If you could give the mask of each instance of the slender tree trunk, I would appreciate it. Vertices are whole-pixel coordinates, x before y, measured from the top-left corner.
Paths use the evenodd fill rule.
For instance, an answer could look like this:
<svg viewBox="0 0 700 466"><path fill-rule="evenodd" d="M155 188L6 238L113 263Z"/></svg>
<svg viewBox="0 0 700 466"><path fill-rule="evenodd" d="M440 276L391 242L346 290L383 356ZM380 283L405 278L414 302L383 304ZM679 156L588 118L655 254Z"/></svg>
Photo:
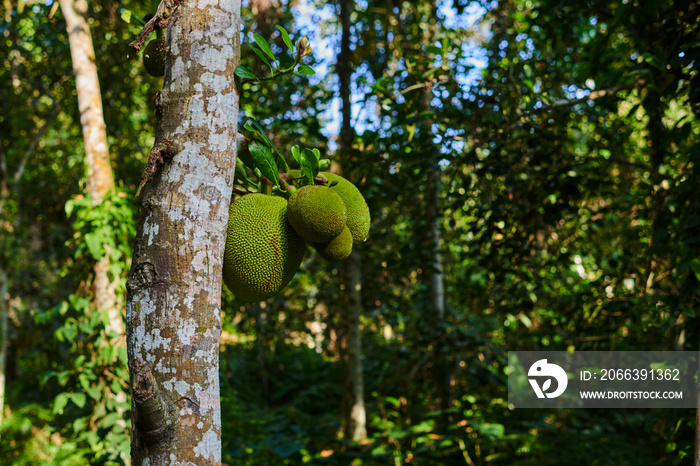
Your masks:
<svg viewBox="0 0 700 466"><path fill-rule="evenodd" d="M87 187L94 205L100 204L108 192L114 188L114 177L111 165L98 78L93 44L87 20L87 2L83 0L59 0L66 21L77 92L81 123L85 147L87 171ZM109 311L109 324L107 331L122 335L124 331L123 319L112 280L108 277L109 261L109 251L105 244L105 255L95 263L93 287L95 308Z"/></svg>
<svg viewBox="0 0 700 466"><path fill-rule="evenodd" d="M2 423L4 415L5 397L6 368L7 352L8 326L9 301L8 290L8 278L4 267L0 264L0 424Z"/></svg>
<svg viewBox="0 0 700 466"><path fill-rule="evenodd" d="M440 321L444 320L445 312L443 278L443 271L441 245L441 222L442 214L440 202L441 192L441 170L438 165L438 161L434 159L434 164L430 169L428 184L427 202L428 226L428 280L429 298L431 303L431 307L438 317Z"/></svg>
<svg viewBox="0 0 700 466"><path fill-rule="evenodd" d="M143 189L141 212L132 265L127 282L127 338L132 397L132 460L134 465L198 464L221 465L221 414L219 392L219 350L223 251L234 175L238 111L238 96L233 76L240 55L240 0L221 0L217 3L185 0L181 3L173 3L166 38L168 53L163 87L154 100L158 119L154 149L150 152L155 174Z"/></svg>
<svg viewBox="0 0 700 466"><path fill-rule="evenodd" d="M268 399L269 395L269 379L267 369L267 363L265 337L265 317L263 314L262 303L258 303L254 305L255 318L256 338L255 342L257 369L258 369L261 383L261 390L265 399Z"/></svg>
<svg viewBox="0 0 700 466"><path fill-rule="evenodd" d="M434 347L433 363L434 371L440 402L440 410L447 410L451 404L451 372L446 360L446 350L440 329L444 328L445 313L443 263L441 244L441 226L442 212L440 202L442 187L442 173L439 163L441 156L438 148L433 144L429 121L421 121L422 130L426 133L423 140L428 146L430 152L426 192L426 208L427 226L425 263L427 267L426 276L430 307L435 318L431 324L436 328L438 339ZM424 30L424 45L433 45L437 38L436 3L432 2L425 5L428 25ZM423 106L428 113L432 112L431 102L433 97L432 87L427 87L423 99ZM429 51L425 58L425 63L431 63L435 56Z"/></svg>
<svg viewBox="0 0 700 466"><path fill-rule="evenodd" d="M364 401L364 389L360 316L362 312L361 299L361 262L358 254L355 250L343 264L344 300L341 321L342 331L340 332L345 341L341 343L344 370L345 390L343 413L343 432L345 437L358 442L366 437L366 417ZM342 120L339 151L346 154L352 147L355 134L351 123L351 94L352 54L350 48L350 15L355 6L353 0L340 0L340 17L342 30L341 49L338 59L337 68L340 84L340 93L342 104Z"/></svg>
<svg viewBox="0 0 700 466"><path fill-rule="evenodd" d="M22 156L15 170L10 174L6 158L5 148L0 144L0 218L4 224L2 234L8 234L17 228L20 211L17 205L13 219L5 207L12 197L19 199L21 195L19 183L23 176L29 160L35 155L41 141L46 134L50 126L60 113L60 105L54 101L52 113L47 117L42 126L36 128L34 134ZM12 268L9 264L12 247L12 241L0 245L0 424L3 420L7 377L6 371L8 351L9 319L9 291ZM16 91L21 92L20 85L20 79L13 76L13 84ZM13 69L19 68L19 63Z"/></svg>
<svg viewBox="0 0 700 466"><path fill-rule="evenodd" d="M364 386L360 316L362 311L361 300L361 268L360 258L357 252L353 252L344 263L343 270L345 291L343 315L344 325L344 335L347 341L344 347L345 404L344 408L343 431L346 438L355 441L359 441L366 438L366 417L364 399Z"/></svg>
<svg viewBox="0 0 700 466"><path fill-rule="evenodd" d="M433 362L440 401L440 409L444 411L451 407L451 383L452 373L447 360L447 351L440 331L445 325L445 310L443 276L443 266L441 246L441 226L442 212L440 203L441 191L441 171L436 157L430 170L428 181L426 211L428 219L428 230L426 250L427 254L427 275L430 309L434 313L435 317L433 324L438 330L438 341L435 345Z"/></svg>

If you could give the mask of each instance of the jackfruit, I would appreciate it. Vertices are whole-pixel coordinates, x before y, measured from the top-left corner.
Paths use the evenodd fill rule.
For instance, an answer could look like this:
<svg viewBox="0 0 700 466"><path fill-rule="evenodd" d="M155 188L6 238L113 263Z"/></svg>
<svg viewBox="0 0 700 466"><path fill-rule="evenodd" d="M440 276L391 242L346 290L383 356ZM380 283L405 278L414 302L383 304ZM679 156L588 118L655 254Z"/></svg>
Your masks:
<svg viewBox="0 0 700 466"><path fill-rule="evenodd" d="M245 302L257 302L262 301L276 294L284 288L294 276L300 265L305 251L305 242L294 230L287 220L287 202L284 198L256 193L241 196L232 203L230 209L223 268L223 280L234 295Z"/></svg>
<svg viewBox="0 0 700 466"><path fill-rule="evenodd" d="M320 256L330 262L340 262L346 259L351 254L353 247L353 240L352 235L347 225L337 237L326 243L317 243L313 245Z"/></svg>
<svg viewBox="0 0 700 466"><path fill-rule="evenodd" d="M370 215L369 208L364 198L356 186L342 176L327 172L321 172L320 175L326 179L331 185L335 180L338 183L330 187L338 193L345 203L347 212L347 225L352 235L353 241L353 248L365 241L369 232L370 226Z"/></svg>
<svg viewBox="0 0 700 466"><path fill-rule="evenodd" d="M142 55L142 59L144 67L148 74L155 77L162 77L165 73L165 44L159 40L151 40L144 49Z"/></svg>
<svg viewBox="0 0 700 466"><path fill-rule="evenodd" d="M313 243L321 243L330 241L341 233L345 227L347 218L346 207L342 199L335 191L324 186L309 185L298 189L289 197L287 212L289 222L299 235L306 240Z"/></svg>

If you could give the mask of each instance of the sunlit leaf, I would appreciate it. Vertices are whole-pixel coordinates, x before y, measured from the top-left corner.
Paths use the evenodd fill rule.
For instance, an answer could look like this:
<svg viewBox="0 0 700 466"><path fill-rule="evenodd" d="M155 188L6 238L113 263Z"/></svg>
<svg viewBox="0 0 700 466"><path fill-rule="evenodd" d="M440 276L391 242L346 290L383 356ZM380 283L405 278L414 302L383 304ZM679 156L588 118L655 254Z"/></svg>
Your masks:
<svg viewBox="0 0 700 466"><path fill-rule="evenodd" d="M256 43L260 48L270 59L274 61L275 60L274 55L269 44L268 43L263 37L258 34L254 34L253 36Z"/></svg>
<svg viewBox="0 0 700 466"><path fill-rule="evenodd" d="M273 182L275 186L279 185L279 170L274 160L273 153L269 147L257 141L251 141L249 148L251 155L255 161L256 167L260 170L261 174Z"/></svg>
<svg viewBox="0 0 700 466"><path fill-rule="evenodd" d="M249 68L242 66L238 66L235 71L234 73L238 76L245 79L251 79L258 80L258 79L253 72Z"/></svg>
<svg viewBox="0 0 700 466"><path fill-rule="evenodd" d="M299 65L295 72L295 74L302 75L313 75L316 73L315 72L310 66L302 64L303 65Z"/></svg>
<svg viewBox="0 0 700 466"><path fill-rule="evenodd" d="M282 38L285 44L290 51L294 50L293 42L292 42L290 37L286 30L282 27L282 26L278 25L276 27L280 32Z"/></svg>
<svg viewBox="0 0 700 466"><path fill-rule="evenodd" d="M83 408L85 405L87 397L86 397L85 393L80 392L76 392L71 394L70 398L73 403L80 408Z"/></svg>
<svg viewBox="0 0 700 466"><path fill-rule="evenodd" d="M121 12L121 19L125 22L129 24L131 23L132 14L131 10L125 9Z"/></svg>
<svg viewBox="0 0 700 466"><path fill-rule="evenodd" d="M54 400L53 407L53 414L63 414L63 411L68 402L69 393L65 392L58 394Z"/></svg>
<svg viewBox="0 0 700 466"><path fill-rule="evenodd" d="M254 47L250 47L256 54L266 65L272 69L274 69L273 68L265 54L259 49Z"/></svg>

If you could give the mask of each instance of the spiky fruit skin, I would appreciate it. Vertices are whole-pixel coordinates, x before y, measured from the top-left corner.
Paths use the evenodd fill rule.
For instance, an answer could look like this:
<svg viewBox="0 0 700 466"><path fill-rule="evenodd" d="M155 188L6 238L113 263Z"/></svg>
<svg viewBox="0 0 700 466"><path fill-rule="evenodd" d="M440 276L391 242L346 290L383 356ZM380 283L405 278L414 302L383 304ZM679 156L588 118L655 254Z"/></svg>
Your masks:
<svg viewBox="0 0 700 466"><path fill-rule="evenodd" d="M262 301L276 294L286 286L296 273L302 261L305 249L305 242L294 230L287 220L287 202L284 198L257 193L242 196L235 200L230 206L223 270L223 279L226 285L237 298L247 302L257 302Z"/></svg>
<svg viewBox="0 0 700 466"><path fill-rule="evenodd" d="M165 73L165 50L163 42L158 40L151 40L144 49L142 55L142 59L146 72L150 75L156 77L162 77Z"/></svg>
<svg viewBox="0 0 700 466"><path fill-rule="evenodd" d="M353 240L352 235L347 225L337 237L326 243L317 243L313 245L321 257L330 262L340 262L346 259L351 254L353 247Z"/></svg>
<svg viewBox="0 0 700 466"><path fill-rule="evenodd" d="M298 189L289 197L287 215L290 223L299 235L306 240L313 243L322 243L330 241L342 232L346 224L347 216L345 204L340 196L333 190L325 186L308 185Z"/></svg>
<svg viewBox="0 0 700 466"><path fill-rule="evenodd" d="M322 172L318 174L327 179L330 185L334 181L339 182L330 188L338 193L345 203L347 212L347 225L352 235L353 241L353 248L365 241L369 232L371 219L369 208L364 198L356 186L342 176L327 172Z"/></svg>

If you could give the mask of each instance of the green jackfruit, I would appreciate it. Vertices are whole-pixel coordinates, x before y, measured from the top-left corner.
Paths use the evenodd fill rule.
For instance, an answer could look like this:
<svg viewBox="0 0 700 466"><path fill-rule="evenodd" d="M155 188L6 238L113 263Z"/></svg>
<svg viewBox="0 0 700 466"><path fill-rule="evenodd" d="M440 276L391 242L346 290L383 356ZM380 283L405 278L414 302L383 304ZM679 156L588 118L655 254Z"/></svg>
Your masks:
<svg viewBox="0 0 700 466"><path fill-rule="evenodd" d="M292 226L301 237L312 243L321 243L330 241L341 233L345 227L347 218L346 207L342 199L335 191L324 186L308 185L297 190L289 197L287 213L288 219Z"/></svg>
<svg viewBox="0 0 700 466"><path fill-rule="evenodd" d="M245 302L257 302L262 301L276 294L286 286L298 270L305 251L305 242L294 230L287 220L287 201L283 198L256 193L241 196L231 204L230 210L223 268L223 280L234 295Z"/></svg>
<svg viewBox="0 0 700 466"><path fill-rule="evenodd" d="M326 243L316 243L314 246L320 256L330 262L340 262L346 259L351 254L353 247L353 240L352 235L347 225L337 237Z"/></svg>
<svg viewBox="0 0 700 466"><path fill-rule="evenodd" d="M321 172L320 175L328 180L329 184L335 181L338 183L331 187L338 193L345 203L347 212L347 225L352 234L354 248L366 240L370 227L370 215L369 208L364 198L356 186L346 179L339 175L327 172Z"/></svg>
<svg viewBox="0 0 700 466"><path fill-rule="evenodd" d="M145 69L149 75L156 77L162 77L165 73L165 46L163 42L159 40L151 40L144 49L142 55L142 59Z"/></svg>

